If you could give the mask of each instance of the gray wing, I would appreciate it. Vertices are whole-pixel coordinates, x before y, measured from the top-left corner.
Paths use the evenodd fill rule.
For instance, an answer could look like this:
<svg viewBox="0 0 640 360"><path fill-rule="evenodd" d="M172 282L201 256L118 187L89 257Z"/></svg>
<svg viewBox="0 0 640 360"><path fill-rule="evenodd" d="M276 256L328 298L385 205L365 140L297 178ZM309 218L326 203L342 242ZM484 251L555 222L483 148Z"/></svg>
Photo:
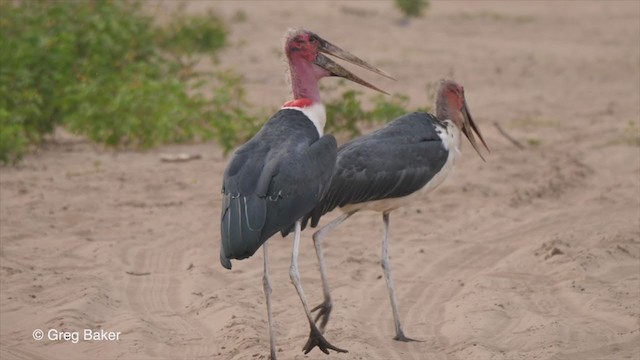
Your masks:
<svg viewBox="0 0 640 360"><path fill-rule="evenodd" d="M322 200L311 213L312 226L316 226L321 216L337 207L382 199L403 197L417 191L425 185L443 168L448 156L448 150L444 147L437 128L439 122L434 116L424 113L412 113L399 118L388 126L375 132L351 141L339 149L337 162L329 190Z"/></svg>
<svg viewBox="0 0 640 360"><path fill-rule="evenodd" d="M230 259L241 259L249 257L269 238L279 231L285 230L311 210L318 202L328 187L336 160L337 148L335 139L331 136L325 136L319 139L317 131L312 123L301 112L294 110L281 110L272 117L258 134L235 153L225 172L223 184L223 203L221 215L221 246L220 261L225 268L231 268Z"/></svg>
<svg viewBox="0 0 640 360"><path fill-rule="evenodd" d="M329 188L331 178L334 171L337 155L337 144L335 138L331 135L325 135L312 145L298 158L305 166L293 166L275 176L271 184L273 194L282 194L276 202L269 202L268 212L272 220L267 222L263 231L269 237L280 231L284 237L292 230L296 221L300 220L317 205Z"/></svg>

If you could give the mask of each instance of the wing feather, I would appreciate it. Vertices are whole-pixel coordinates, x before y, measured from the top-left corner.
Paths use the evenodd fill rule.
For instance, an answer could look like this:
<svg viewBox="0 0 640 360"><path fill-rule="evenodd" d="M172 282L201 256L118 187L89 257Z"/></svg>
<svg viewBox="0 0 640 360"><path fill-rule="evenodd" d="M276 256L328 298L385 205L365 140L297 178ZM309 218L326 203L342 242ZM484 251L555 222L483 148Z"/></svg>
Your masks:
<svg viewBox="0 0 640 360"><path fill-rule="evenodd" d="M288 109L279 111L270 119L255 137L236 151L225 172L223 184L223 206L221 214L221 244L220 261L224 267L231 268L231 259L241 259L249 257L268 239L277 232L284 231L310 211L316 205L328 188L337 156L337 147L335 139L331 135L320 138L314 124L300 111Z"/></svg>
<svg viewBox="0 0 640 360"><path fill-rule="evenodd" d="M439 132L440 122L432 115L424 113L412 113L398 118L387 126L368 135L356 139L338 148L338 156L334 173L329 190L324 198L305 219L311 218L311 226L316 226L321 216L337 207L382 199L402 197L417 191L425 185L443 168L448 156L448 151L443 145Z"/></svg>

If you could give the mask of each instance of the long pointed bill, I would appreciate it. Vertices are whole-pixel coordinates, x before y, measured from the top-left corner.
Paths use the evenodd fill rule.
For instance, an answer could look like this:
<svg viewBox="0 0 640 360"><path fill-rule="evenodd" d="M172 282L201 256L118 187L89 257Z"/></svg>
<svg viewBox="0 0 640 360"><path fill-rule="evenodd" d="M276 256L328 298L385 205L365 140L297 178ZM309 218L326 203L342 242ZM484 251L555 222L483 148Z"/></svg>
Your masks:
<svg viewBox="0 0 640 360"><path fill-rule="evenodd" d="M390 79L395 80L392 76L380 69L368 63L354 55L332 44L325 40L318 37L320 44L318 50L346 61L381 75Z"/></svg>
<svg viewBox="0 0 640 360"><path fill-rule="evenodd" d="M314 34L314 35L319 41L318 51L320 52L315 59L315 64L330 72L332 75L342 77L357 83L383 93L388 94L388 93L382 90L360 78L332 60L321 53L323 53L331 55L386 77L395 80L392 76L380 69L368 63L354 55L325 40Z"/></svg>
<svg viewBox="0 0 640 360"><path fill-rule="evenodd" d="M465 98L464 104L462 111L464 119L464 125L462 131L469 140L471 144L482 159L484 161L486 161L482 155L476 142L474 136L474 130L477 135L481 141L488 152L491 152L481 133L479 129L473 120L471 116Z"/></svg>
<svg viewBox="0 0 640 360"><path fill-rule="evenodd" d="M388 95L389 95L386 91L382 90L366 81L360 78L343 67L331 59L321 54L318 54L314 62L317 65L330 72L334 76L336 76L344 78L364 86Z"/></svg>

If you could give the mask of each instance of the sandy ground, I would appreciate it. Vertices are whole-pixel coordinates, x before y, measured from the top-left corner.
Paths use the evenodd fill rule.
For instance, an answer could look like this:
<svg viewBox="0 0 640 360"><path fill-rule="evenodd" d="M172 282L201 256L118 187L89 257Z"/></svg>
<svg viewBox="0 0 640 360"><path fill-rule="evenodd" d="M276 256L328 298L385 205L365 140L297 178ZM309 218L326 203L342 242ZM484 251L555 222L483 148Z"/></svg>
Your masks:
<svg viewBox="0 0 640 360"><path fill-rule="evenodd" d="M212 6L229 19L242 10L247 21L232 23L232 47L221 56L221 65L246 73L249 100L263 107L275 107L288 99L280 56L281 37L287 27L303 25L397 76L397 83L365 74L368 79L389 91L410 94L413 106L432 104L426 87L444 76L453 77L465 86L468 103L493 151L484 164L466 143L456 171L438 190L414 205L391 213L391 257L406 334L424 342L395 343L391 310L379 261L382 224L378 213L358 213L326 241L326 255L334 298L334 312L326 334L328 340L350 351L346 354L301 353L309 328L288 274L292 238L275 237L270 241L277 340L281 359L640 359L640 134L640 2L435 2L426 17L402 27L391 2L188 2L186 11L199 12ZM267 359L269 347L262 284L262 255L235 264L232 271L223 270L218 261L218 245L221 177L227 161L217 144L170 146L143 153L106 151L77 138L61 135L15 168L2 168L0 185L1 266L0 359ZM312 306L322 301L321 287L310 232L304 232L301 250L302 281ZM88 329L121 332L117 341L67 341L33 340L34 329L69 331ZM203 159L184 163L162 163L160 153L200 153ZM160 18L169 16L173 3L155 3L148 8ZM496 130L494 121L526 146L520 151Z"/></svg>

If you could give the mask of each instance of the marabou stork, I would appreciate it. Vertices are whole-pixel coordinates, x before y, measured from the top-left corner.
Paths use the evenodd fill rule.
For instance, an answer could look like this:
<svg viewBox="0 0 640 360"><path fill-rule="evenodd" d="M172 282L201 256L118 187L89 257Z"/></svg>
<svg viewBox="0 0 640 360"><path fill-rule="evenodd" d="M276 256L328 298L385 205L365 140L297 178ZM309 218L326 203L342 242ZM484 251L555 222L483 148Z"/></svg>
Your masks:
<svg viewBox="0 0 640 360"><path fill-rule="evenodd" d="M383 232L381 263L388 289L394 319L396 335L394 339L400 341L416 341L405 336L402 329L387 251L389 219L390 212L431 191L441 184L452 170L459 155L460 132L464 133L480 156L484 160L474 137L474 130L488 151L488 147L470 114L462 86L453 81L443 80L440 85L436 103L436 115L418 112L401 116L383 128L348 142L338 149L337 161L330 187L321 201L303 220L303 227L310 218L312 227L316 227L321 216L337 207L343 211L341 215L314 233L313 237L320 268L323 287L324 301L311 311L319 311L314 321L321 319L320 329L323 333L329 319L332 303L325 272L322 250L322 240L325 235L359 210L374 210L382 213L384 231Z"/></svg>
<svg viewBox="0 0 640 360"><path fill-rule="evenodd" d="M252 256L261 245L264 250L264 268L263 283L267 306L270 339L271 359L276 360L276 351L271 308L271 289L268 270L267 240L278 232L285 233L295 227L295 233L290 272L291 279L301 300L312 330L309 350L316 346L326 353L330 350L345 351L330 344L316 326L307 305L301 284L298 269L298 256L302 217L313 209L326 191L335 165L337 148L336 141L332 135L322 135L325 122L325 109L321 101L318 82L322 77L335 76L342 77L378 91L384 92L353 74L323 54L329 54L385 76L389 75L309 31L303 30L290 30L286 35L284 49L288 60L290 77L294 100L288 102L266 122L262 129L250 140L236 150L225 171L223 182L223 202L221 212L221 237L220 260L224 268L231 269L231 259L243 259Z"/></svg>

